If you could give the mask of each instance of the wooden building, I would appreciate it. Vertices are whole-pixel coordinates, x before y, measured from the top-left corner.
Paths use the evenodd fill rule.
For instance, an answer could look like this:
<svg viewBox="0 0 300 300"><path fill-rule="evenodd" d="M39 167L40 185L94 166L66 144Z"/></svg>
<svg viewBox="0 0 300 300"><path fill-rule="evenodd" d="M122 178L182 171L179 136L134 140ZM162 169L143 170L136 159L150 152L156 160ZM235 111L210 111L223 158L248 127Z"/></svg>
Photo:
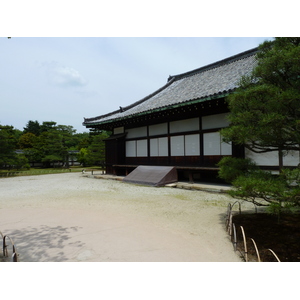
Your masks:
<svg viewBox="0 0 300 300"><path fill-rule="evenodd" d="M179 179L183 178L198 179L215 178L218 170L216 164L222 157L227 156L243 157L247 156L259 161L261 165L271 166L277 164L277 159L261 158L253 153L248 153L242 148L231 144L223 143L219 130L229 125L226 117L229 111L225 99L228 95L234 91L241 76L249 74L252 70L256 63L255 56L258 48L255 48L209 65L181 74L169 77L167 83L158 90L144 98L126 107L121 107L117 110L107 114L92 118L84 118L83 125L87 128L96 128L111 131L112 135L106 141L106 169L108 174L125 175L140 165L171 166L176 167ZM299 156L291 157L291 163L295 165L299 162Z"/></svg>

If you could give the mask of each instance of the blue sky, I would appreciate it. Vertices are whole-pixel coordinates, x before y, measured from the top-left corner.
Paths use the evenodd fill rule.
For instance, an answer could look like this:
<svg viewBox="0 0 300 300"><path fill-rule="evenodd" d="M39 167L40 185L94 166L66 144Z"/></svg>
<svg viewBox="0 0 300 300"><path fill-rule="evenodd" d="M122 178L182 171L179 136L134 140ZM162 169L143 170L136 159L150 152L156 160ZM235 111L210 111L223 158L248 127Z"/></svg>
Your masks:
<svg viewBox="0 0 300 300"><path fill-rule="evenodd" d="M0 115L0 125L11 125L22 131L29 120L52 121L65 125L71 125L79 132L88 131L82 125L83 117L93 117L107 113L137 101L158 89L166 83L168 76L183 73L255 47L264 41L272 38L256 37L222 37L218 38L200 37L112 37L54 38L50 37L40 38L13 37L9 39L2 37L0 41L0 80L1 84L0 95L1 110Z"/></svg>

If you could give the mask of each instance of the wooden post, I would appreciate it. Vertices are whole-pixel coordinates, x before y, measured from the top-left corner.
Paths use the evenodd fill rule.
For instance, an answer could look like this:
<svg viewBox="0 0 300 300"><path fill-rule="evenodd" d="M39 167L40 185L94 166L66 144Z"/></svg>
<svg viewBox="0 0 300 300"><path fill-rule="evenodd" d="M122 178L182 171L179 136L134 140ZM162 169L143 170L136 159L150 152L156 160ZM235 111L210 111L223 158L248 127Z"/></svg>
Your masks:
<svg viewBox="0 0 300 300"><path fill-rule="evenodd" d="M243 227L241 225L240 227L242 232L244 243L245 257L245 261L248 262L248 258L247 247L246 238Z"/></svg>
<svg viewBox="0 0 300 300"><path fill-rule="evenodd" d="M258 262L261 262L259 252L255 242L251 237L251 239L253 243L257 254L258 260Z"/></svg>
<svg viewBox="0 0 300 300"><path fill-rule="evenodd" d="M274 252L273 250L269 249L268 249L275 257L276 258L278 262L280 262L279 258L277 256Z"/></svg>

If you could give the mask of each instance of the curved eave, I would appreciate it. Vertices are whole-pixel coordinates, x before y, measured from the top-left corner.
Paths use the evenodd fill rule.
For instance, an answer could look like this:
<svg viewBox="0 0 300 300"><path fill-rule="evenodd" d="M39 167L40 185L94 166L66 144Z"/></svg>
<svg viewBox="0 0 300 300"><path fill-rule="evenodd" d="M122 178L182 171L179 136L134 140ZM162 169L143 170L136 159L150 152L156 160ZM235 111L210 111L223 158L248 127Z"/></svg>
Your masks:
<svg viewBox="0 0 300 300"><path fill-rule="evenodd" d="M160 107L155 109L145 111L138 113L133 114L122 117L114 118L102 121L89 123L87 122L83 122L82 124L88 128L92 128L96 126L103 125L105 125L117 122L127 120L132 118L150 114L162 111L170 110L171 109L178 108L183 106L190 105L207 101L226 97L233 92L233 90L229 90L229 91L220 92L220 93L207 96L201 98L193 99L167 106Z"/></svg>

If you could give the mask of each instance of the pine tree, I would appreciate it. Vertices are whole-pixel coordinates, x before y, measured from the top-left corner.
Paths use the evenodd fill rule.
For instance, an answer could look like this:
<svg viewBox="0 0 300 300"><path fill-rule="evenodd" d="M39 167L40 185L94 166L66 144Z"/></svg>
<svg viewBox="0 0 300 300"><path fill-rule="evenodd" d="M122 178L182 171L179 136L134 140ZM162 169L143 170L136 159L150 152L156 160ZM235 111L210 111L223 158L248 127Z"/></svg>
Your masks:
<svg viewBox="0 0 300 300"><path fill-rule="evenodd" d="M222 130L222 134L227 142L232 141L237 144L241 144L252 151L257 153L261 153L273 151L278 151L279 165L280 171L283 166L283 156L293 150L300 151L300 38L277 38L273 41L267 41L260 45L257 55L257 66L250 75L243 77L240 82L238 90L228 98L228 102L230 110L229 118L231 126Z"/></svg>

